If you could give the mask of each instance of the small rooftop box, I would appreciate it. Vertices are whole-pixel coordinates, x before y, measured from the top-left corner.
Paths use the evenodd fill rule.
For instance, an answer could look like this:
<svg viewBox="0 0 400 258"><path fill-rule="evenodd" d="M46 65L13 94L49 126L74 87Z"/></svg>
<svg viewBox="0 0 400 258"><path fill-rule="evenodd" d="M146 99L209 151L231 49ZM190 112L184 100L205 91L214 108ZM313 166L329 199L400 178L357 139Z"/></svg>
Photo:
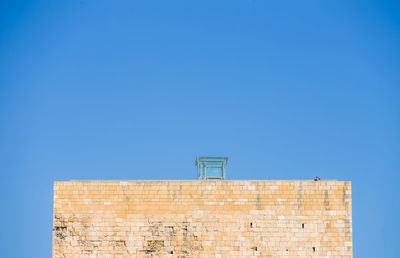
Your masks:
<svg viewBox="0 0 400 258"><path fill-rule="evenodd" d="M227 157L197 157L196 160L196 165L198 168L198 178L201 180L225 180L226 176L226 174L225 170L228 159Z"/></svg>

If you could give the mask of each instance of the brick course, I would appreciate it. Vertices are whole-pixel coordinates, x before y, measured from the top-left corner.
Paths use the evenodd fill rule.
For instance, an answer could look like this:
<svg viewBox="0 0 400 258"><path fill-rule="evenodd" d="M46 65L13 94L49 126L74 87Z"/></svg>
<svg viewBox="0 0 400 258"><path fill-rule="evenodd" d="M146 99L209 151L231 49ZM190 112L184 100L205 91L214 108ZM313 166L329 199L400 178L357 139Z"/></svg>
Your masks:
<svg viewBox="0 0 400 258"><path fill-rule="evenodd" d="M352 220L351 183L340 181L145 181L66 181L68 182L54 182L53 257L224 257L352 257Z"/></svg>

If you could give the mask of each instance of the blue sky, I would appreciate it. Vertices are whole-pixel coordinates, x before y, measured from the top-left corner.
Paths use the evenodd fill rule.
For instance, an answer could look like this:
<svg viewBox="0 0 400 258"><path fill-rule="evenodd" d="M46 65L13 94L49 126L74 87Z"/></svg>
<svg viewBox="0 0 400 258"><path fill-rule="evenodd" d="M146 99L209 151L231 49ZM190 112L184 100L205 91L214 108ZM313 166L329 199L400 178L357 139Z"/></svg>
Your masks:
<svg viewBox="0 0 400 258"><path fill-rule="evenodd" d="M353 186L353 232L355 257L400 257L398 234L400 227L400 160L400 5L394 1L286 1L236 0L146 1L61 0L57 1L0 1L0 194L2 202L0 244L4 257L50 257L52 242L52 184L54 180L90 179L196 179L195 156L200 155L229 156L227 179L311 179L317 175L323 179L350 180Z"/></svg>

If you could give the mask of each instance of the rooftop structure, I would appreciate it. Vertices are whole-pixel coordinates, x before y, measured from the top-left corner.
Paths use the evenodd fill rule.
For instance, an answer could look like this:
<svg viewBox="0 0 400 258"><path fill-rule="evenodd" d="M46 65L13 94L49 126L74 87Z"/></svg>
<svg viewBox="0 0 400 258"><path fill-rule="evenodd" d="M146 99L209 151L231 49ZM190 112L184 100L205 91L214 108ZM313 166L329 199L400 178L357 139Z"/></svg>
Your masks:
<svg viewBox="0 0 400 258"><path fill-rule="evenodd" d="M228 159L227 157L197 157L196 159L196 163L195 163L198 168L198 178L201 180L225 180L226 178L226 166Z"/></svg>

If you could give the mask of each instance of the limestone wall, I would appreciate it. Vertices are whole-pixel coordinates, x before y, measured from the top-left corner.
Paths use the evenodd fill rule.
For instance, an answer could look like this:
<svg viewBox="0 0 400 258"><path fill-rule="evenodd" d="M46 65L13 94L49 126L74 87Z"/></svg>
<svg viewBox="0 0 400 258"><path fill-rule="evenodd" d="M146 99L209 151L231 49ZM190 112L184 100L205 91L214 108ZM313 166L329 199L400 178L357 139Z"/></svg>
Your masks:
<svg viewBox="0 0 400 258"><path fill-rule="evenodd" d="M339 181L152 181L67 181L69 182L54 182L53 257L249 257L352 257L352 220L351 183Z"/></svg>

